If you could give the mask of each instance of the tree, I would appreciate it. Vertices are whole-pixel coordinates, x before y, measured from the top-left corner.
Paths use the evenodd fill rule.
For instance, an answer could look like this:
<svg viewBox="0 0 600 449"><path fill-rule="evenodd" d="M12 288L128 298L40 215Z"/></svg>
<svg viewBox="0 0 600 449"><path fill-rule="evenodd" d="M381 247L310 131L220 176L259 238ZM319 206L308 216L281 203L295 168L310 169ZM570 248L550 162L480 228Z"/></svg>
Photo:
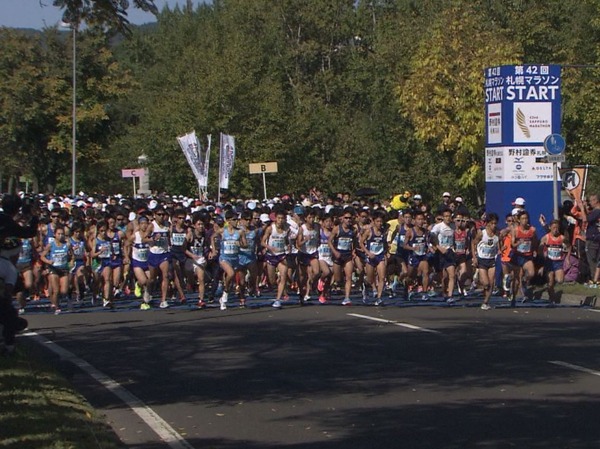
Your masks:
<svg viewBox="0 0 600 449"><path fill-rule="evenodd" d="M413 122L415 137L432 148L432 161L436 160L435 151L450 154L457 169L452 171L458 174L458 186L464 190L468 189L473 197L481 193L483 181L483 116L482 109L483 87L483 68L518 62L522 53L519 43L512 40L506 30L491 29L480 8L470 2L455 2L441 13L429 30L429 38L422 41L412 59L410 76L398 86L397 92L401 110Z"/></svg>

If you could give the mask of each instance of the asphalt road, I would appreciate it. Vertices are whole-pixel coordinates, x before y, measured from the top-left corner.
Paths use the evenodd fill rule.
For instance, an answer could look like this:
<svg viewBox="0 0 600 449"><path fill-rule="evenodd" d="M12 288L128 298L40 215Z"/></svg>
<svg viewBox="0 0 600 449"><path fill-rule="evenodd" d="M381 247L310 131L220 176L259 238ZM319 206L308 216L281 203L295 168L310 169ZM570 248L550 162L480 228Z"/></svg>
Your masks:
<svg viewBox="0 0 600 449"><path fill-rule="evenodd" d="M469 448L600 448L600 431L597 414L600 403L600 314L586 308L500 307L484 312L477 307L481 301L476 298L451 307L436 302L411 306L396 302L383 307L316 305L301 307L292 304L278 311L261 302L264 307L197 310L190 306L144 312L125 306L114 312L85 310L54 316L47 313L28 313L30 329L92 365L140 400L176 431L182 439L167 444L123 402L77 367L53 354L49 356L108 420L122 440L131 448L290 448L307 449L408 448L464 449Z"/></svg>

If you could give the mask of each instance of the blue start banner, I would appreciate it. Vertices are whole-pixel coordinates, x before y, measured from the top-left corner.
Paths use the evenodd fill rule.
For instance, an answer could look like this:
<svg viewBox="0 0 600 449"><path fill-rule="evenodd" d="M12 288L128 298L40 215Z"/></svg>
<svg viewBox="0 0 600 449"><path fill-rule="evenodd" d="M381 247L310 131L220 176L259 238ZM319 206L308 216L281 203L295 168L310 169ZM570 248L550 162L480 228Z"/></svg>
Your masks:
<svg viewBox="0 0 600 449"><path fill-rule="evenodd" d="M543 162L546 153L543 144L547 136L554 133L560 134L561 102L561 67L557 65L515 65L485 68L485 151L486 207L489 212L495 212L502 216L508 214L513 208L512 204L517 197L523 197L533 225L538 225L539 214L544 214L550 222L553 209L553 164Z"/></svg>

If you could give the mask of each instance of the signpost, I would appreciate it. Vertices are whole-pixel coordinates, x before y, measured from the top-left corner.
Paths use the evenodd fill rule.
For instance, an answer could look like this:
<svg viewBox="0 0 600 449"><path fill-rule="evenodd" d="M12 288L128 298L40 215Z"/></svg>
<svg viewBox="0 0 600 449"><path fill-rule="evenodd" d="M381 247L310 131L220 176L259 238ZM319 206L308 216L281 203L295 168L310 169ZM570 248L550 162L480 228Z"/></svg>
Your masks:
<svg viewBox="0 0 600 449"><path fill-rule="evenodd" d="M561 163L565 161L564 151L566 147L566 142L562 135L555 133L546 136L543 145L547 155L547 160L553 164L553 215L554 219L559 219L558 210L558 163Z"/></svg>
<svg viewBox="0 0 600 449"><path fill-rule="evenodd" d="M146 176L146 169L144 168L138 168L136 169L122 169L122 178L132 178L133 180L133 195L135 198L136 192L136 180L135 182L136 177L143 178Z"/></svg>
<svg viewBox="0 0 600 449"><path fill-rule="evenodd" d="M253 163L249 164L249 174L262 174L263 182L264 195L264 199L267 200L266 180L265 173L278 173L278 166L277 162L260 162L258 163Z"/></svg>

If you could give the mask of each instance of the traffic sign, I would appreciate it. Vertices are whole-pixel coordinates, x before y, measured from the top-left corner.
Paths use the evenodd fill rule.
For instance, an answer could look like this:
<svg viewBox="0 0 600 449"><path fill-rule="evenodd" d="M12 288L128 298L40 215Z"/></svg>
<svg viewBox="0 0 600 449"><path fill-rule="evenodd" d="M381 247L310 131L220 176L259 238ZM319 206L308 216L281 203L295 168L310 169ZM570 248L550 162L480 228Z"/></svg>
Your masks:
<svg viewBox="0 0 600 449"><path fill-rule="evenodd" d="M544 141L543 145L548 155L561 155L564 151L566 147L566 143L562 135L555 133L547 136Z"/></svg>

